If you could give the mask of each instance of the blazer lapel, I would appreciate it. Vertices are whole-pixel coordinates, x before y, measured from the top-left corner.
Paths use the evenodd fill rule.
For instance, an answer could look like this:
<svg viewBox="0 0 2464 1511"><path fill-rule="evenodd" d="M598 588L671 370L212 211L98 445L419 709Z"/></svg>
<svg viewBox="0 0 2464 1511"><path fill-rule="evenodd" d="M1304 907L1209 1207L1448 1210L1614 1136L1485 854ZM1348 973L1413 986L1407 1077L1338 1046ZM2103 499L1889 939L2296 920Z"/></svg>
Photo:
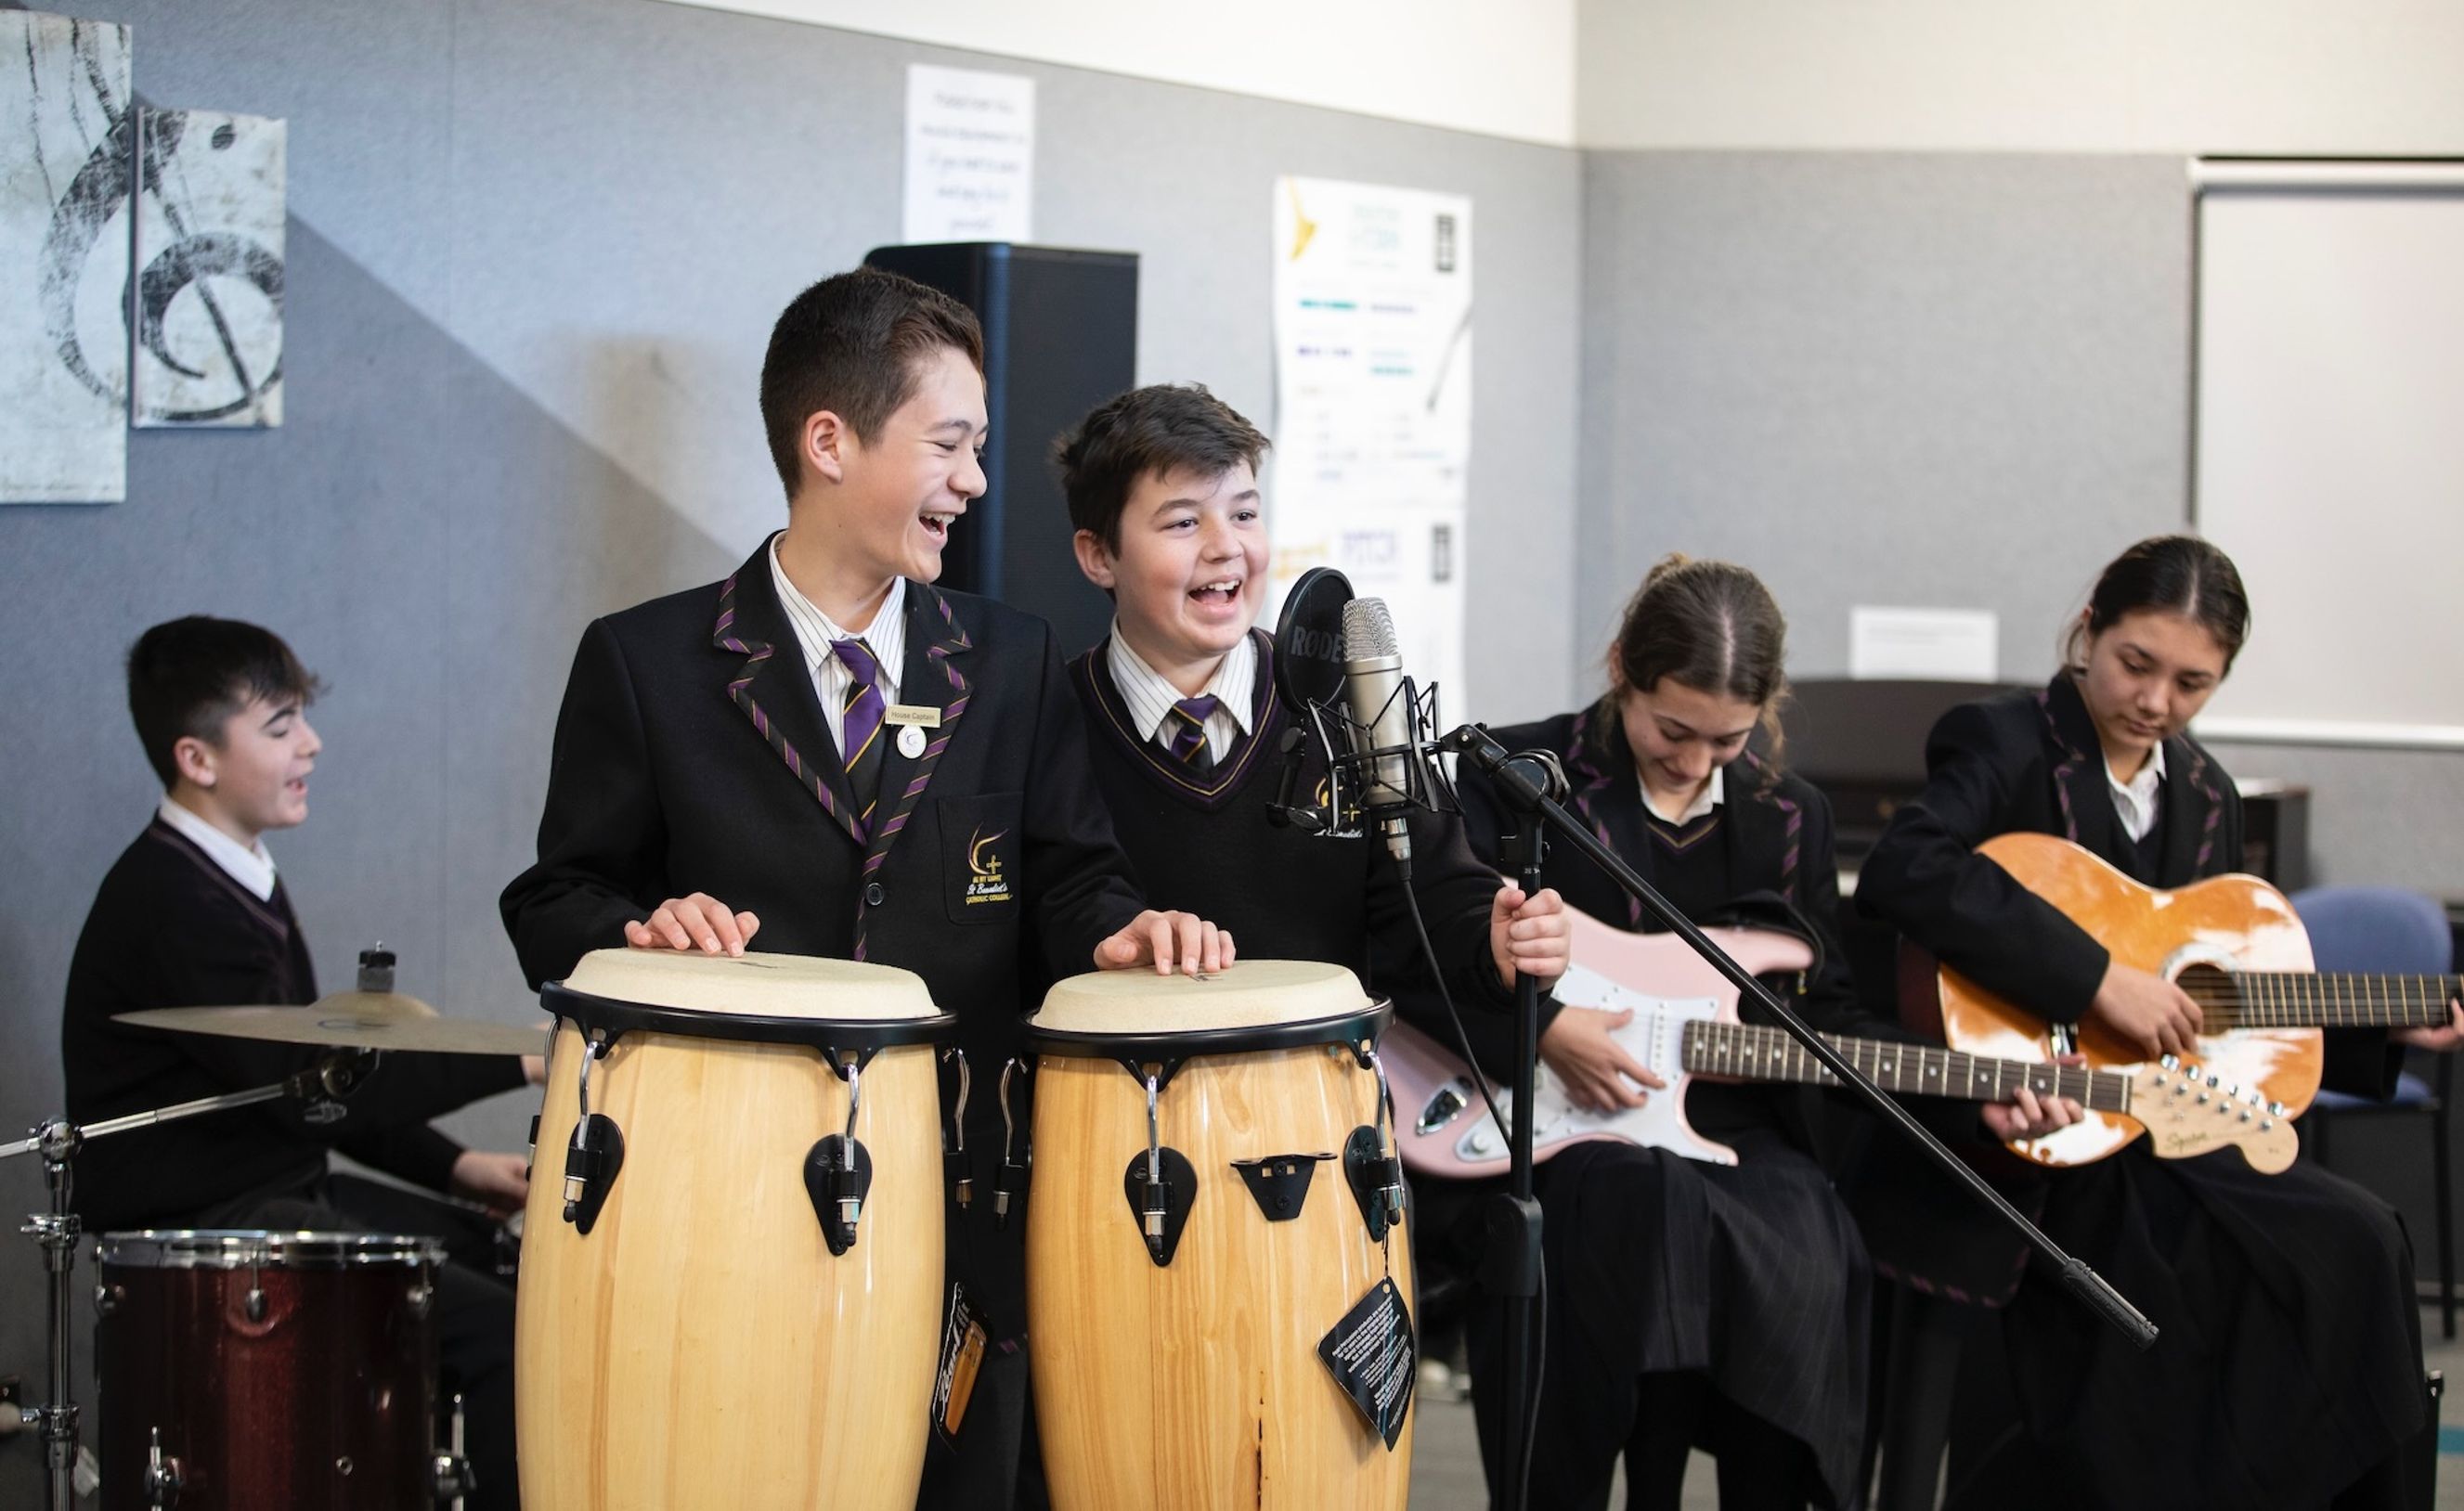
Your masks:
<svg viewBox="0 0 2464 1511"><path fill-rule="evenodd" d="M2057 753L2052 775L2064 838L2128 870L2124 852L2131 843L2114 809L2101 746L2085 705L2067 672L2058 672L2037 698L2048 738Z"/></svg>
<svg viewBox="0 0 2464 1511"><path fill-rule="evenodd" d="M1607 747L1604 754L1595 742L1594 727L1598 712L1592 708L1576 715L1564 757L1570 787L1570 805L1600 840L1646 879L1656 883L1653 848L1643 815L1637 769L1618 722L1612 718L1599 727ZM1641 906L1630 897L1624 899L1629 929L1639 929L1642 921Z"/></svg>
<svg viewBox="0 0 2464 1511"><path fill-rule="evenodd" d="M1791 908L1800 904L1799 865L1802 850L1803 813L1798 802L1780 795L1766 764L1749 750L1727 768L1724 806L1728 814L1730 878L1749 876L1775 857L1779 865L1776 887L1755 890L1774 890Z"/></svg>
<svg viewBox="0 0 2464 1511"><path fill-rule="evenodd" d="M830 738L800 647L776 592L767 541L722 584L712 645L731 657L725 692L799 784L813 797L828 816L859 847L867 841L835 743Z"/></svg>
<svg viewBox="0 0 2464 1511"><path fill-rule="evenodd" d="M2222 784L2227 778L2197 746L2179 738L2167 741L2166 776L2162 784L2160 821L2164 828L2163 849L2157 885L2169 887L2186 885L2205 874L2211 864L2225 805Z"/></svg>

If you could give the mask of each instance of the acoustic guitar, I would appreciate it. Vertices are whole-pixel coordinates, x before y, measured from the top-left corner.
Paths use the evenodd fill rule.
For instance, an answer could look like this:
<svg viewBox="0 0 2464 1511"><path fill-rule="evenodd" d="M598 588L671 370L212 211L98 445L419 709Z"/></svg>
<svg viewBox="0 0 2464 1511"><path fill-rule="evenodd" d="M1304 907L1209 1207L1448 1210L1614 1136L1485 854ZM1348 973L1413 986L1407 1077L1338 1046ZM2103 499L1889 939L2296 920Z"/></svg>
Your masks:
<svg viewBox="0 0 2464 1511"><path fill-rule="evenodd" d="M1640 1107L1600 1111L1576 1106L1545 1062L1536 1076L1535 1162L1581 1141L1606 1139L1655 1148L1707 1163L1736 1164L1735 1151L1696 1132L1685 1116L1685 1089L1694 1079L1836 1084L1832 1073L1780 1028L1739 1021L1736 989L1673 934L1634 934L1570 909L1573 964L1553 993L1568 1005L1636 1012L1615 1037L1639 1062L1668 1083ZM2291 1163L2299 1150L2290 1123L2245 1103L2225 1109L2210 1088L2189 1089L2182 1070L2158 1064L2119 1073L2049 1063L2040 1057L1993 1057L1893 1040L1823 1035L1824 1041L1886 1090L1984 1102L2011 1102L2020 1086L2074 1099L2106 1116L2150 1128L2160 1150L2183 1157L2238 1144L2255 1165L2274 1171ZM1399 1156L1415 1173L1459 1179L1505 1172L1507 1149L1463 1061L1410 1024L1392 1024L1379 1052L1394 1094ZM1806 942L1773 931L1715 929L1708 934L1755 975L1800 972L1814 962ZM1511 1103L1506 1090L1490 1087L1501 1114Z"/></svg>
<svg viewBox="0 0 2464 1511"><path fill-rule="evenodd" d="M2320 1089L2323 1026L2443 1026L2459 976L2316 973L2306 933L2284 895L2256 876L2230 873L2169 891L2147 887L2085 849L2057 837L2017 832L1990 839L1977 849L2096 938L2117 961L2176 982L2200 1007L2203 1027L2195 1053L2155 1064L2179 1070L2171 1093L2230 1118L2299 1116ZM2057 1026L1991 993L1955 970L1912 949L1903 959L1903 1018L1970 1054L2044 1060L2076 1049L2092 1068L2134 1072L2149 1064L2143 1050L2097 1022ZM2118 1152L2141 1133L2142 1122L2091 1106L2084 1121L2039 1140L2013 1142L2012 1150L2035 1163L2059 1168L2087 1164ZM2179 1132L2149 1128L2159 1155ZM2283 1167L2253 1158L2254 1166L2270 1173Z"/></svg>

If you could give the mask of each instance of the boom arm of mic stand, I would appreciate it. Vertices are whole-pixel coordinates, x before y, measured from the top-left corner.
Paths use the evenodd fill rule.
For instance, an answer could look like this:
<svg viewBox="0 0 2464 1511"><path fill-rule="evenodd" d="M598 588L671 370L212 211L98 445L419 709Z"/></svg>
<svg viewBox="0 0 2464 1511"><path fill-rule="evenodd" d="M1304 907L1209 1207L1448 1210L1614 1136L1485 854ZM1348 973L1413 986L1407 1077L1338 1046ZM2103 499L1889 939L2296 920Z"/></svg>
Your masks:
<svg viewBox="0 0 2464 1511"><path fill-rule="evenodd" d="M1513 757L1480 725L1467 725L1450 733L1439 742L1441 748L1460 755L1492 777L1510 805L1540 815L1553 834L1586 855L1644 909L1767 1013L1792 1039L1925 1154L1926 1158L1988 1207L2057 1269L2063 1283L2097 1314L2144 1350L2154 1343L2159 1329L2084 1261L2072 1257L1811 1028L1549 795L1508 766Z"/></svg>
<svg viewBox="0 0 2464 1511"><path fill-rule="evenodd" d="M236 1092L225 1093L81 1125L69 1124L62 1120L45 1125L26 1139L0 1145L0 1159L43 1151L47 1141L56 1148L65 1140L70 1151L86 1140L198 1115L288 1098L319 1095L345 1097L363 1080L377 1059L378 1051L341 1047L321 1054L314 1064L278 1083Z"/></svg>

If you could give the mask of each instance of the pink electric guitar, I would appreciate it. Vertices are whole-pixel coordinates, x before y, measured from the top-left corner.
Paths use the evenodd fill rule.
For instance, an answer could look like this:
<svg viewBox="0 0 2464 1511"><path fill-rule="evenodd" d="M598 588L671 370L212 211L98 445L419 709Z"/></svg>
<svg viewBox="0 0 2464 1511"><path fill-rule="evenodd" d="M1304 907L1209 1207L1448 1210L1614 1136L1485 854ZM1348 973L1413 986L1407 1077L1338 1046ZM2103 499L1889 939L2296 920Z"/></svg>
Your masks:
<svg viewBox="0 0 2464 1511"><path fill-rule="evenodd" d="M1782 1030L1738 1021L1736 990L1674 935L1629 933L1571 909L1573 965L1554 992L1568 1005L1636 1013L1616 1037L1634 1058L1667 1081L1641 1107L1601 1113L1574 1106L1545 1062L1538 1070L1533 1158L1541 1161L1573 1143L1607 1138L1658 1149L1707 1163L1735 1164L1734 1150L1696 1134L1684 1116L1684 1091L1694 1075L1741 1081L1833 1084L1837 1079ZM2162 1154L2181 1158L2237 1144L2255 1169L2274 1173L2291 1164L2299 1149L2292 1124L2260 1102L2209 1084L2192 1070L2159 1062L2126 1072L2058 1066L2044 1061L1991 1058L1934 1046L1825 1035L1824 1040L1885 1090L1984 1102L2010 1101L2021 1085L2143 1125L2160 1134L2152 1146ZM1415 1027L1397 1021L1379 1049L1394 1096L1400 1156L1415 1173L1461 1179L1506 1172L1507 1149L1461 1058ZM1808 969L1811 947L1791 935L1756 930L1709 930L1712 939L1757 976ZM1491 1088L1501 1115L1509 1113L1507 1091Z"/></svg>

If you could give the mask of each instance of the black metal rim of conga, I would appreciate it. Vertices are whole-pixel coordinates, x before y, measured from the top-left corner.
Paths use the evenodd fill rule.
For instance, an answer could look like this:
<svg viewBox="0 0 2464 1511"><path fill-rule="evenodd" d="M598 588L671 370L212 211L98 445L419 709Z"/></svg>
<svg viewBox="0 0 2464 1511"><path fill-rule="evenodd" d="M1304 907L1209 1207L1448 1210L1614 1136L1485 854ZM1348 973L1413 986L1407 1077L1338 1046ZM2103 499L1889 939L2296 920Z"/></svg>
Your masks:
<svg viewBox="0 0 2464 1511"><path fill-rule="evenodd" d="M383 1265L441 1265L448 1258L442 1240L419 1236L327 1232L229 1229L139 1230L106 1234L98 1239L98 1258L101 1264L142 1269L226 1269L336 1270Z"/></svg>
<svg viewBox="0 0 2464 1511"><path fill-rule="evenodd" d="M652 1032L691 1038L799 1045L825 1050L873 1052L884 1048L931 1042L956 1032L957 1017L946 1012L919 1018L785 1018L675 1008L631 1002L576 992L560 983L549 983L540 990L543 1008L560 1018L570 1021L587 1036L603 1036L611 1043L629 1031Z"/></svg>
<svg viewBox="0 0 2464 1511"><path fill-rule="evenodd" d="M1164 1083L1186 1062L1202 1057L1253 1053L1324 1045L1345 1046L1367 1067L1367 1056L1393 1018L1392 1001L1380 1000L1353 1012L1329 1017L1268 1024L1196 1030L1133 1033L1103 1033L1043 1028L1030 1021L1025 1032L1030 1042L1042 1052L1061 1057L1111 1059L1123 1064L1134 1076L1142 1076L1141 1066L1158 1065Z"/></svg>

